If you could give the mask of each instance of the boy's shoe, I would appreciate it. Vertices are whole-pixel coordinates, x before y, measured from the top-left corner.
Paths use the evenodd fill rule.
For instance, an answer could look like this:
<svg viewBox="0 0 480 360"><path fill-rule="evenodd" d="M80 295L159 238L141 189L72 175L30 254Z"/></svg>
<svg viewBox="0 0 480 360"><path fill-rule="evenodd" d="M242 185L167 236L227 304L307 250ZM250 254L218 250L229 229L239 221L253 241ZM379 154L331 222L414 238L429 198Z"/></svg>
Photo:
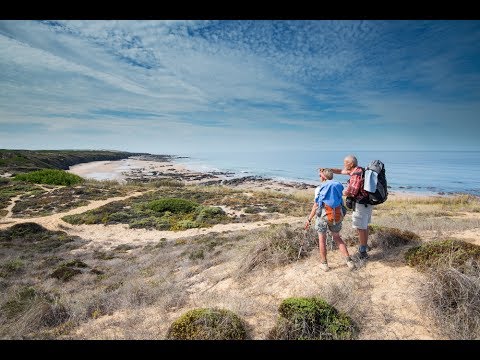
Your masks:
<svg viewBox="0 0 480 360"><path fill-rule="evenodd" d="M320 269L324 271L325 272L327 272L329 269L328 263L326 262L321 262L320 265Z"/></svg>
<svg viewBox="0 0 480 360"><path fill-rule="evenodd" d="M348 258L347 262L346 260L347 267L351 270L355 269L355 265L351 258Z"/></svg>

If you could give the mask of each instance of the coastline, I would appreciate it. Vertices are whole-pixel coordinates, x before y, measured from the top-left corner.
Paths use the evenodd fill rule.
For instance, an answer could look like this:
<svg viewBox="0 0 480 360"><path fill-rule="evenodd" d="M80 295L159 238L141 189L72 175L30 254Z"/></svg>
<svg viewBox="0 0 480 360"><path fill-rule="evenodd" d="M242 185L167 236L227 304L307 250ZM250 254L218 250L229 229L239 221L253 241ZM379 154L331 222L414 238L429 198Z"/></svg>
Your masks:
<svg viewBox="0 0 480 360"><path fill-rule="evenodd" d="M153 156L133 156L127 159L108 161L97 161L79 164L72 166L66 171L88 179L117 181L122 184L131 181L147 182L168 179L182 182L187 185L218 185L238 187L244 189L270 190L289 193L301 190L313 190L320 183L314 184L297 181L284 181L258 176L240 176L231 172L209 171L197 171L189 169L185 166L176 162L173 155L167 160ZM445 196L452 196L456 194L393 190L389 189L389 196L403 199Z"/></svg>
<svg viewBox="0 0 480 360"><path fill-rule="evenodd" d="M129 181L135 181L146 182L169 179L183 182L187 185L221 185L239 187L243 189L258 189L271 190L283 192L290 192L295 190L310 189L314 189L317 185L299 182L292 182L282 181L256 176L248 176L238 177L234 173L214 171L208 172L193 171L184 166L173 161L168 161L153 159L146 159L143 157L131 157L127 159L112 161L101 161L78 164L71 167L68 172L87 178L98 180L113 180L122 183L126 183Z"/></svg>

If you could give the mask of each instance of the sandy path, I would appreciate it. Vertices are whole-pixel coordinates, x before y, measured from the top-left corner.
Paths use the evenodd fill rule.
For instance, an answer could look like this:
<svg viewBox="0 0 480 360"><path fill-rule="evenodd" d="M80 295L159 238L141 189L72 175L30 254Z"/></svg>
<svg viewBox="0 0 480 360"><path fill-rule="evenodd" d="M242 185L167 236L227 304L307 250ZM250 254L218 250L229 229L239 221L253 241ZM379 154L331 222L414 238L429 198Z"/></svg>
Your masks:
<svg viewBox="0 0 480 360"><path fill-rule="evenodd" d="M84 239L89 241L89 244L82 249L86 250L91 247L111 248L123 244L133 244L144 245L150 242L157 242L161 239L172 240L199 235L205 235L211 233L231 232L243 230L250 230L268 226L272 224L289 223L298 223L300 227L303 217L283 217L277 219L246 223L240 223L218 224L208 228L197 228L180 231L166 231L143 229L131 229L127 224L105 225L100 225L96 224L90 225L74 225L66 224L66 226L62 226L62 230L66 231L71 235L75 235L80 236Z"/></svg>
<svg viewBox="0 0 480 360"><path fill-rule="evenodd" d="M5 208L6 211L7 209L7 215L6 213L5 218L9 218L13 215L12 210L16 203L20 198L23 195L21 194L14 197L9 201L11 201L10 205Z"/></svg>
<svg viewBox="0 0 480 360"><path fill-rule="evenodd" d="M8 227L18 223L34 222L39 224L50 230L56 231L57 230L63 230L63 228L71 226L60 218L67 215L79 214L105 205L111 202L123 200L145 194L147 192L136 192L129 195L121 197L113 197L106 200L98 200L92 201L87 205L75 208L68 211L40 217L24 218L11 218L11 211L18 197L17 196L9 207L9 213L0 223L0 229Z"/></svg>
<svg viewBox="0 0 480 360"><path fill-rule="evenodd" d="M123 200L145 194L147 192L136 192L126 196L110 198L106 200L100 200L92 201L87 205L75 208L68 211L40 217L24 218L12 218L12 212L11 211L20 195L12 199L12 202L7 209L9 213L0 222L0 229L6 228L19 223L34 222L39 224L50 230L55 231L60 230L65 231L70 235L77 235L90 242L87 247L96 246L107 247L113 247L123 244L131 243L144 244L152 241L155 242L163 238L170 240L175 240L181 238L216 232L229 232L243 230L250 230L268 226L272 224L289 223L301 222L304 217L296 217L288 216L256 222L241 223L218 224L208 228L196 228L180 231L164 231L144 229L131 229L127 224L105 225L96 224L82 225L72 225L60 219L67 215L79 214L105 205L112 202Z"/></svg>

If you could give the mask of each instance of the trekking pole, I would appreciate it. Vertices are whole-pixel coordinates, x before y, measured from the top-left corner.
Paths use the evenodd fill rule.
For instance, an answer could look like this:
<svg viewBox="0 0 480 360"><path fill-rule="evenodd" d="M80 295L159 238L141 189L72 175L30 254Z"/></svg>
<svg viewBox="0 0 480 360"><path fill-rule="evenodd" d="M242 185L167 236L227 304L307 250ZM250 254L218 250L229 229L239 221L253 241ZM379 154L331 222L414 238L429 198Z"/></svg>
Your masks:
<svg viewBox="0 0 480 360"><path fill-rule="evenodd" d="M299 260L302 249L306 241L307 237L307 231L308 230L304 229L304 235L302 243L299 249L298 255L297 256L297 260Z"/></svg>

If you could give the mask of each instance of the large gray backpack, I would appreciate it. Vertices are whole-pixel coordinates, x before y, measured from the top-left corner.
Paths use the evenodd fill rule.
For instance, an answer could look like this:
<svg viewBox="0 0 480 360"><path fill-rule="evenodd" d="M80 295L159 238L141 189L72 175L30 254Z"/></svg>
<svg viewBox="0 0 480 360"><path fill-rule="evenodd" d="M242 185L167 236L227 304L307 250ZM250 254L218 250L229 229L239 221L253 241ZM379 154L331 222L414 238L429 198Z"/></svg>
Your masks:
<svg viewBox="0 0 480 360"><path fill-rule="evenodd" d="M368 201L366 201L368 204L375 205L381 204L387 200L388 194L387 182L385 172L385 167L382 161L378 160L372 160L364 170L363 174L364 182L364 190L366 190L368 194Z"/></svg>

